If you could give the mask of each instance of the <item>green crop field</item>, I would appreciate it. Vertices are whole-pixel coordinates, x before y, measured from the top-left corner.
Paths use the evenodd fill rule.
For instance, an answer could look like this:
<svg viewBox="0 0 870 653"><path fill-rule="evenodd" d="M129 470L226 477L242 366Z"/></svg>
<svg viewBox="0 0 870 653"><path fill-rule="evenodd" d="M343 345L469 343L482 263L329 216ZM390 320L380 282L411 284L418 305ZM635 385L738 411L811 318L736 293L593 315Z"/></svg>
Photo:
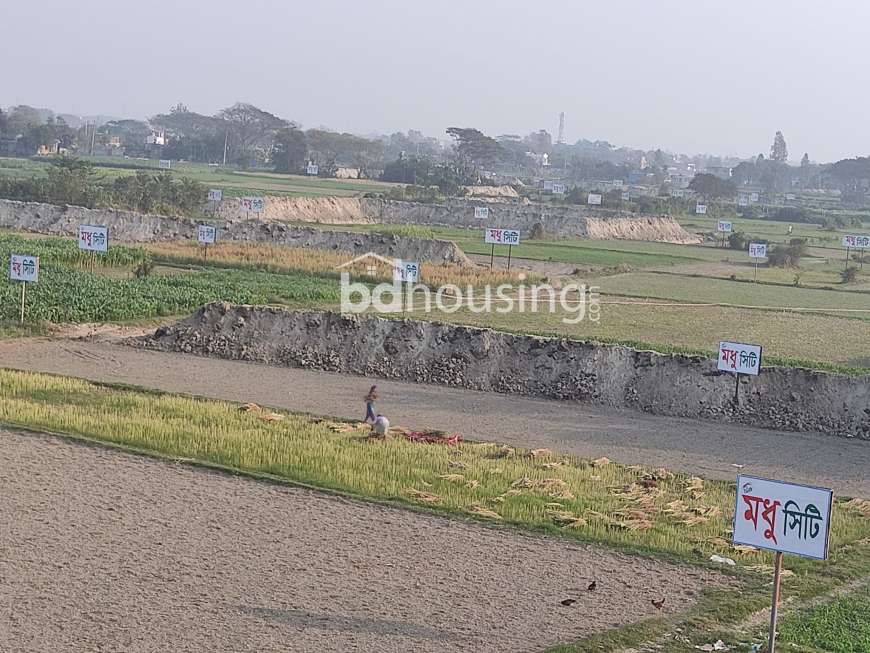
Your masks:
<svg viewBox="0 0 870 653"><path fill-rule="evenodd" d="M336 302L339 291L336 280L299 272L276 274L243 270L209 269L180 274L175 270L153 272L139 277L133 276L133 270L150 260L150 254L141 248L112 246L106 256L81 253L72 239L50 238L26 238L8 234L0 236L0 257L7 261L10 253L37 255L40 259L39 282L28 285L26 295L26 322L37 324L42 321L57 322L131 321L150 317L176 315L189 312L205 303L216 300L255 304L299 304L305 302ZM21 284L4 278L0 283L0 320L13 321L19 318Z"/></svg>
<svg viewBox="0 0 870 653"><path fill-rule="evenodd" d="M809 309L844 316L852 316L870 320L870 293L836 289L830 290L746 282L663 273L643 272L633 272L589 279L591 284L599 287L601 293L631 297L666 299L695 303L719 304L770 309Z"/></svg>

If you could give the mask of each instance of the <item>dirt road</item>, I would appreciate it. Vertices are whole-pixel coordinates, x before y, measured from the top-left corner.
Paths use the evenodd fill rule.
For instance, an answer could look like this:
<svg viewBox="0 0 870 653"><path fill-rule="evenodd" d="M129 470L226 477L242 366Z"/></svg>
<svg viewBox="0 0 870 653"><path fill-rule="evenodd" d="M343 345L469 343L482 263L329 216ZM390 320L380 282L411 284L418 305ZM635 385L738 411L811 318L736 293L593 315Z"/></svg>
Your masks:
<svg viewBox="0 0 870 653"><path fill-rule="evenodd" d="M665 612L685 611L695 600L699 588L720 582L715 573L613 553L598 547L580 545L349 500L135 456L46 436L0 431L0 650L21 653L117 651L229 652L466 651L530 651L653 615L652 599L666 598ZM584 590L591 579L597 579L597 591ZM559 604L566 598L578 599L570 608Z"/></svg>
<svg viewBox="0 0 870 653"><path fill-rule="evenodd" d="M61 374L102 381L128 383L157 389L260 404L324 415L361 419L364 415L362 398L371 383L377 383L382 397L377 407L396 425L439 428L461 432L465 437L533 447L546 447L590 457L606 456L621 462L662 466L719 479L735 479L739 464L746 473L831 487L839 494L870 497L870 443L807 433L778 432L724 423L654 416L631 411L609 410L574 402L539 400L436 386L368 379L354 376L140 350L106 341L29 339L0 342L0 366Z"/></svg>

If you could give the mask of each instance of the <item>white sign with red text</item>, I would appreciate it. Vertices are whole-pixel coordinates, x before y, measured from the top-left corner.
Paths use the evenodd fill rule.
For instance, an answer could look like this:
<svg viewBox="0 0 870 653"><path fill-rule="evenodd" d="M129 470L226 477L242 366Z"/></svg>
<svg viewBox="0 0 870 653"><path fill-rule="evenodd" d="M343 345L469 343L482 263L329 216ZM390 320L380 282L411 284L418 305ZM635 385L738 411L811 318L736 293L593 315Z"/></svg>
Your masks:
<svg viewBox="0 0 870 653"><path fill-rule="evenodd" d="M488 219L489 215L489 207L474 207L474 218L476 219L483 220Z"/></svg>
<svg viewBox="0 0 870 653"><path fill-rule="evenodd" d="M488 244L515 245L519 245L520 241L520 230L500 229L485 229L485 243Z"/></svg>
<svg viewBox="0 0 870 653"><path fill-rule="evenodd" d="M719 220L717 223L717 231L724 233L731 233L733 227L732 222L728 221Z"/></svg>
<svg viewBox="0 0 870 653"><path fill-rule="evenodd" d="M759 478L740 474L737 479L736 503L733 527L733 543L823 560L827 559L833 492L829 489Z"/></svg>
<svg viewBox="0 0 870 653"><path fill-rule="evenodd" d="M594 193L589 193L587 197L587 205L601 205L602 201L602 195Z"/></svg>
<svg viewBox="0 0 870 653"><path fill-rule="evenodd" d="M718 370L741 374L758 375L760 370L762 353L762 347L758 345L723 341L719 343L717 366Z"/></svg>

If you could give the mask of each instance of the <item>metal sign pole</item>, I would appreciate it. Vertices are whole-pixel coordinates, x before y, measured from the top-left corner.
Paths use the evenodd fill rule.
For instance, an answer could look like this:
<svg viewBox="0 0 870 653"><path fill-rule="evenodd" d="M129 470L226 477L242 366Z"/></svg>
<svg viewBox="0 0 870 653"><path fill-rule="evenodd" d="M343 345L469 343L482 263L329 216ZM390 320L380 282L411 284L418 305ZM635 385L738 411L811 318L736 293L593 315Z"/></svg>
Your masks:
<svg viewBox="0 0 870 653"><path fill-rule="evenodd" d="M755 282L757 282L758 261L758 260L757 256L755 259L754 283Z"/></svg>
<svg viewBox="0 0 870 653"><path fill-rule="evenodd" d="M494 255L494 243L492 243L491 246L491 252L490 269L494 268L493 267Z"/></svg>
<svg viewBox="0 0 870 653"><path fill-rule="evenodd" d="M850 247L847 246L846 251L845 261L844 270L848 269L849 255L850 251Z"/></svg>
<svg viewBox="0 0 870 653"><path fill-rule="evenodd" d="M508 271L510 269L511 261L511 256L512 246L513 245L509 244L507 267Z"/></svg>
<svg viewBox="0 0 870 653"><path fill-rule="evenodd" d="M783 553L778 551L775 555L774 583L772 601L769 638L768 643L768 653L775 653L776 627L777 627L778 605L780 600L781 578L782 561Z"/></svg>
<svg viewBox="0 0 870 653"><path fill-rule="evenodd" d="M25 309L25 304L26 282L22 281L21 303L20 320L21 325L24 323Z"/></svg>
<svg viewBox="0 0 870 653"><path fill-rule="evenodd" d="M735 406L739 405L739 390L740 376L739 372L735 374L736 382L734 396L734 402Z"/></svg>

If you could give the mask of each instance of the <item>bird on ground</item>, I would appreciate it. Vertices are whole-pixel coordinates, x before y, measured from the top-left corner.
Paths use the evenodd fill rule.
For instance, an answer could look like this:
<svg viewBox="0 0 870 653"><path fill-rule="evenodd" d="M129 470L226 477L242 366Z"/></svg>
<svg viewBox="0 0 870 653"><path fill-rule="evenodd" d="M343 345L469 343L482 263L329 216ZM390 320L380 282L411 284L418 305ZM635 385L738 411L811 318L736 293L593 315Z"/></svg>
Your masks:
<svg viewBox="0 0 870 653"><path fill-rule="evenodd" d="M659 601L653 600L651 601L652 605L658 610L662 610L665 600L663 597L662 599L658 600Z"/></svg>
<svg viewBox="0 0 870 653"><path fill-rule="evenodd" d="M593 580L587 587L587 591L592 591L596 590L597 586L597 581Z"/></svg>
<svg viewBox="0 0 870 653"><path fill-rule="evenodd" d="M578 601L574 600L576 599L572 599L568 598L561 601L560 600L561 605L566 606L570 606Z"/></svg>

